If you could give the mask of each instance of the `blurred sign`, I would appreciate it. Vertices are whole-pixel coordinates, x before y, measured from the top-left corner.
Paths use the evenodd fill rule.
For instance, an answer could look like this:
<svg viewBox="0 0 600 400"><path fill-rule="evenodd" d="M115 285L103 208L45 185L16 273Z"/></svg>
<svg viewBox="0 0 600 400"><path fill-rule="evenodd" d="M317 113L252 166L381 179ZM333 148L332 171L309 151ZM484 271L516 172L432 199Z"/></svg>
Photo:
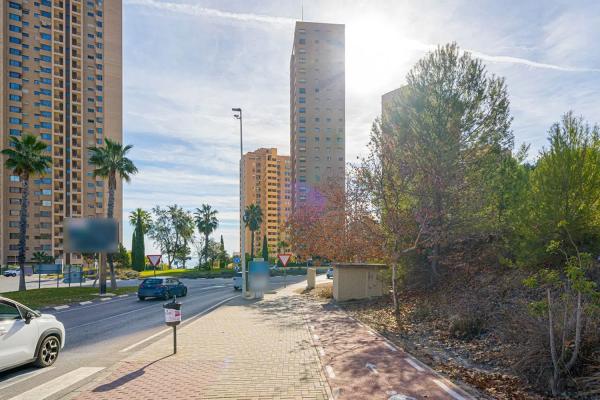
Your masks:
<svg viewBox="0 0 600 400"><path fill-rule="evenodd" d="M267 261L250 261L249 270L249 282L250 290L260 292L265 291L268 285L269 273L269 265Z"/></svg>
<svg viewBox="0 0 600 400"><path fill-rule="evenodd" d="M151 264L152 265L156 267L159 263L160 263L162 255L147 255L147 258Z"/></svg>
<svg viewBox="0 0 600 400"><path fill-rule="evenodd" d="M241 260L239 256L235 256L233 257L233 261L235 264L239 264Z"/></svg>
<svg viewBox="0 0 600 400"><path fill-rule="evenodd" d="M285 267L286 267L292 255L293 254L289 254L285 253L287 254L278 254L278 257L281 262L284 268Z"/></svg>
<svg viewBox="0 0 600 400"><path fill-rule="evenodd" d="M116 253L118 250L118 224L115 219L103 218L66 218L64 221L64 246L65 252L94 253L99 252Z"/></svg>
<svg viewBox="0 0 600 400"><path fill-rule="evenodd" d="M33 270L35 274L50 274L61 273L62 271L62 265L60 264L39 264L33 266Z"/></svg>
<svg viewBox="0 0 600 400"><path fill-rule="evenodd" d="M165 316L165 323L169 326L174 326L179 325L182 319L181 305L183 304L174 301L170 302L163 305Z"/></svg>

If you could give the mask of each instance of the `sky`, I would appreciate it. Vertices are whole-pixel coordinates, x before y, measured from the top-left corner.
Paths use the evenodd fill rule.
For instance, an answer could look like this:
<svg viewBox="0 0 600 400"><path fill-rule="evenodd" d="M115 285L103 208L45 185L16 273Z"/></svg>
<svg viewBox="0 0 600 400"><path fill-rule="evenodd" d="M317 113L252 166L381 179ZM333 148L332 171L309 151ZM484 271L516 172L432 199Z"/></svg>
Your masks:
<svg viewBox="0 0 600 400"><path fill-rule="evenodd" d="M371 124L381 111L381 95L404 84L406 75L416 62L439 44L455 42L463 49L484 60L489 72L505 78L510 96L516 144L527 143L531 146L529 155L532 160L546 143L547 129L570 109L591 123L600 123L600 1L474 0L470 1L314 0L303 0L212 0L123 0L124 94L124 142L135 145L130 155L140 170L130 184L124 184L124 221L132 209L177 204L192 211L206 202L217 209L220 225L214 235L216 240L223 234L226 250L239 251L239 127L231 112L231 107L242 107L244 115L244 152L263 147L277 147L279 154L289 154L289 65L295 21L301 18L303 8L305 21L343 23L346 27L346 159L351 162L365 153ZM130 248L132 229L124 222L124 245ZM156 252L156 245L146 238L146 254Z"/></svg>

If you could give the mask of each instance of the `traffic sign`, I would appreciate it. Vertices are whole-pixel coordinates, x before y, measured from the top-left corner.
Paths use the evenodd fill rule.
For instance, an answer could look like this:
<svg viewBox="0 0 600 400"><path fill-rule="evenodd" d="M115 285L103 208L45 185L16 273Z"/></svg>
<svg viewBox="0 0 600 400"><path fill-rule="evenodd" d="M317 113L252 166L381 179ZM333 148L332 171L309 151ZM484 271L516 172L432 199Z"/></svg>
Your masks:
<svg viewBox="0 0 600 400"><path fill-rule="evenodd" d="M239 264L241 260L239 256L235 256L233 257L233 261L235 264Z"/></svg>
<svg viewBox="0 0 600 400"><path fill-rule="evenodd" d="M156 267L160 262L161 260L162 255L147 255L147 258L152 265Z"/></svg>
<svg viewBox="0 0 600 400"><path fill-rule="evenodd" d="M285 253L283 254L278 254L278 257L284 267L286 267L286 266L290 259L292 255L293 254Z"/></svg>

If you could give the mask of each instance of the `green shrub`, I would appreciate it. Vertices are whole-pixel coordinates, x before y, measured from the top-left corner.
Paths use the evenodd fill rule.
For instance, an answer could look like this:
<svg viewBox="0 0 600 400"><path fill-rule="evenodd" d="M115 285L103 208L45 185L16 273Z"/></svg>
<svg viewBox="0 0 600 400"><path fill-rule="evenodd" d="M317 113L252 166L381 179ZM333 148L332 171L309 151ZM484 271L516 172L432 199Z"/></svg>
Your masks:
<svg viewBox="0 0 600 400"><path fill-rule="evenodd" d="M458 339L467 340L471 340L481 335L484 331L484 323L482 319L477 316L470 315L468 316L462 316L456 315L451 318L449 322L449 332L451 336Z"/></svg>

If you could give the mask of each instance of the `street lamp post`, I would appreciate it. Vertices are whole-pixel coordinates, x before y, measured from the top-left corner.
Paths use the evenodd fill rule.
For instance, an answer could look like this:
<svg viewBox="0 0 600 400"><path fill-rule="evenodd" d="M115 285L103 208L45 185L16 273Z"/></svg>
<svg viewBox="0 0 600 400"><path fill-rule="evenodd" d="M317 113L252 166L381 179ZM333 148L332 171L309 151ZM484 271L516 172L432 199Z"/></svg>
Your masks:
<svg viewBox="0 0 600 400"><path fill-rule="evenodd" d="M243 135L242 124L243 120L241 108L232 108L235 118L239 120L240 126L240 218L241 252L242 278L242 296L246 297L246 282L247 278L246 271L245 242L245 234L244 207L245 203L244 192L244 174L243 151Z"/></svg>

